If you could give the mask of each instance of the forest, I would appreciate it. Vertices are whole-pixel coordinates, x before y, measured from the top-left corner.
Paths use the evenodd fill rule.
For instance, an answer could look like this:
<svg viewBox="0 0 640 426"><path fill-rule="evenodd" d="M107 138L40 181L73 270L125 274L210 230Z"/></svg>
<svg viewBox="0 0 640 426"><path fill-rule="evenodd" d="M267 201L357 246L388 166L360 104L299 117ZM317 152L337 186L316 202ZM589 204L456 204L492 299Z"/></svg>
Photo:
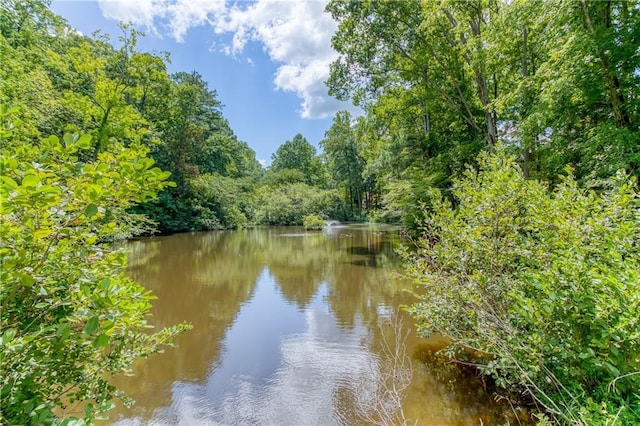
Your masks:
<svg viewBox="0 0 640 426"><path fill-rule="evenodd" d="M83 36L50 10L48 0L3 1L0 7L0 194L2 217L0 239L2 321L0 325L2 424L89 424L109 409L117 391L101 373L128 372L133 360L159 350L190 325L182 324L150 334L145 331L152 295L125 275L126 258L109 243L137 236L270 225L303 225L304 219L401 223L413 243L405 249L406 272L420 290L415 304L408 307L424 337L436 332L451 338L450 357L472 363L516 399L528 401L540 424L632 424L640 422L640 201L640 6L630 1L493 0L441 1L331 0L325 9L339 25L331 43L338 54L326 83L329 94L363 108L360 117L340 110L317 149L300 133L283 142L264 169L248 144L235 137L216 93L197 71L167 72L168 54L138 51L137 40L145 35L124 22L120 34ZM89 400L83 419L60 417L58 409L69 400Z"/></svg>

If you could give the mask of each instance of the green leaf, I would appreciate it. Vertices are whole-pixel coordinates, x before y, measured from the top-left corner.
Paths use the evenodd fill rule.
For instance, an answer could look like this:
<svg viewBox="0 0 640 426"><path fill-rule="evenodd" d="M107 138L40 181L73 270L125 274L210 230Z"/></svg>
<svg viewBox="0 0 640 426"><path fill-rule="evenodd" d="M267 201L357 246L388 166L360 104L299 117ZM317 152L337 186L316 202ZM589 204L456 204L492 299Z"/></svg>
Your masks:
<svg viewBox="0 0 640 426"><path fill-rule="evenodd" d="M28 174L23 178L22 182L22 186L25 187L35 187L40 181L39 177L36 175L32 174Z"/></svg>
<svg viewBox="0 0 640 426"><path fill-rule="evenodd" d="M18 188L18 184L11 178L7 176L1 176L0 179L4 184L12 189L16 189Z"/></svg>
<svg viewBox="0 0 640 426"><path fill-rule="evenodd" d="M21 281L25 286L30 287L35 283L35 279L31 275L27 274L21 274L21 278L20 276Z"/></svg>
<svg viewBox="0 0 640 426"><path fill-rule="evenodd" d="M109 343L109 337L105 334L100 334L93 340L92 345L95 348L101 348L105 346Z"/></svg>
<svg viewBox="0 0 640 426"><path fill-rule="evenodd" d="M70 336L70 330L71 332L69 325L65 323L66 324L61 324L56 331L56 336L60 337L61 338L66 338Z"/></svg>
<svg viewBox="0 0 640 426"><path fill-rule="evenodd" d="M16 334L16 330L11 328L10 328L3 333L2 340L5 345L13 340Z"/></svg>
<svg viewBox="0 0 640 426"><path fill-rule="evenodd" d="M86 334L91 335L97 330L99 324L99 320L97 316L92 316L89 320L86 325L84 330Z"/></svg>
<svg viewBox="0 0 640 426"><path fill-rule="evenodd" d="M82 149L89 149L91 146L90 142L91 142L92 137L90 136L92 135L84 134L77 140L77 146Z"/></svg>
<svg viewBox="0 0 640 426"><path fill-rule="evenodd" d="M65 144L67 147L71 145L77 140L78 136L77 134L71 134L67 133L63 136L63 140Z"/></svg>
<svg viewBox="0 0 640 426"><path fill-rule="evenodd" d="M101 283L101 287L103 290L103 291L107 292L110 286L111 282L109 278L105 278Z"/></svg>
<svg viewBox="0 0 640 426"><path fill-rule="evenodd" d="M605 360L604 364L605 368L614 376L619 376L620 374L620 372L618 368L609 362Z"/></svg>
<svg viewBox="0 0 640 426"><path fill-rule="evenodd" d="M35 238L36 239L41 239L46 237L52 234L53 230L51 229L38 229L40 230L36 230L33 234Z"/></svg>
<svg viewBox="0 0 640 426"><path fill-rule="evenodd" d="M84 412L87 418L88 417L92 417L94 409L94 407L92 403L88 404L84 407Z"/></svg>
<svg viewBox="0 0 640 426"><path fill-rule="evenodd" d="M50 136L42 141L46 142L49 147L54 149L60 147L59 137L58 139L58 137L54 135L50 135Z"/></svg>
<svg viewBox="0 0 640 426"><path fill-rule="evenodd" d="M89 218L93 217L94 216L98 213L98 208L95 204L91 204L87 206L85 210L85 215Z"/></svg>

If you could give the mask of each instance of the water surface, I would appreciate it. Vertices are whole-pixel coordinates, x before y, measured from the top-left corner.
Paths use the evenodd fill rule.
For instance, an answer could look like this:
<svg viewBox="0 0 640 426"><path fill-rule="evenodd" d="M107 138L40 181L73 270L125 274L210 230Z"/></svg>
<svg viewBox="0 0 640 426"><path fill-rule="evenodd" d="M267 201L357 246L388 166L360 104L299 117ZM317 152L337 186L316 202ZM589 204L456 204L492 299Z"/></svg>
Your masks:
<svg viewBox="0 0 640 426"><path fill-rule="evenodd" d="M118 378L117 385L138 402L130 409L119 407L110 413L111 422L120 425L204 425L227 424L308 425L367 424L383 409L394 410L393 401L381 391L393 384L392 356L396 346L394 335L404 330L394 330L388 321L402 304L410 303L409 284L394 275L399 263L393 249L399 238L395 228L355 225L331 227L323 232L308 233L300 228L277 228L186 234L130 242L130 275L156 294L152 323L160 327L188 321L194 328L177 338L178 347L137 363L133 377ZM502 423L505 407L484 390L481 382L428 355L442 344L437 339L423 340L414 335L410 317L398 313L409 335L399 354L406 355L411 372L411 382L402 396L402 410L410 424L469 425Z"/></svg>

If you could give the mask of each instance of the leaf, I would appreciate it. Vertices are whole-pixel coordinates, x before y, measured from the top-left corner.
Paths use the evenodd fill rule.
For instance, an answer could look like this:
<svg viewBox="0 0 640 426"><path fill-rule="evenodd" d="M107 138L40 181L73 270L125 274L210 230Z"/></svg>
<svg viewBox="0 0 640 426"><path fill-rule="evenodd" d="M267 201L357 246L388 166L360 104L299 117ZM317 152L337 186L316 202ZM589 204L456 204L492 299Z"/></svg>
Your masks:
<svg viewBox="0 0 640 426"><path fill-rule="evenodd" d="M93 334L97 329L99 324L99 320L97 316L92 316L86 324L84 332L89 335Z"/></svg>
<svg viewBox="0 0 640 426"><path fill-rule="evenodd" d="M18 188L18 184L11 178L7 176L1 176L0 179L4 184L12 189L16 189Z"/></svg>
<svg viewBox="0 0 640 426"><path fill-rule="evenodd" d="M10 328L3 333L2 340L5 345L14 339L14 338L16 334L16 330L11 328Z"/></svg>
<svg viewBox="0 0 640 426"><path fill-rule="evenodd" d="M33 234L35 238L36 239L40 239L45 238L50 235L52 234L53 230L51 229L38 229L40 230L36 230Z"/></svg>
<svg viewBox="0 0 640 426"><path fill-rule="evenodd" d="M32 174L28 174L23 178L22 182L22 186L25 187L35 187L40 181L39 177L36 175Z"/></svg>
<svg viewBox="0 0 640 426"><path fill-rule="evenodd" d="M94 405L90 403L84 407L84 412L86 416L87 417L92 417L94 409Z"/></svg>
<svg viewBox="0 0 640 426"><path fill-rule="evenodd" d="M620 374L620 372L618 368L609 362L605 360L604 364L605 368L614 376L619 376Z"/></svg>
<svg viewBox="0 0 640 426"><path fill-rule="evenodd" d="M21 281L25 286L30 287L35 283L35 280L31 275L27 274L22 274L21 277Z"/></svg>
<svg viewBox="0 0 640 426"><path fill-rule="evenodd" d="M69 325L65 323L66 324L61 324L56 331L56 336L60 337L61 338L66 338L70 336L70 330L71 332Z"/></svg>
<svg viewBox="0 0 640 426"><path fill-rule="evenodd" d="M92 137L90 136L92 135L84 134L77 140L77 146L82 149L89 149L91 146L90 142L91 142Z"/></svg>
<svg viewBox="0 0 640 426"><path fill-rule="evenodd" d="M71 134L67 133L63 136L63 140L66 146L70 146L71 145L77 140L78 136L77 134Z"/></svg>
<svg viewBox="0 0 640 426"><path fill-rule="evenodd" d="M101 348L105 346L109 343L109 337L105 334L100 334L93 340L92 345L95 348Z"/></svg>
<svg viewBox="0 0 640 426"><path fill-rule="evenodd" d="M89 218L93 217L94 216L98 213L98 207L94 204L90 204L86 207L85 211L85 215Z"/></svg>
<svg viewBox="0 0 640 426"><path fill-rule="evenodd" d="M49 147L53 149L60 147L59 139L58 137L54 135L50 135L49 137L43 140L43 142L46 142L48 146Z"/></svg>

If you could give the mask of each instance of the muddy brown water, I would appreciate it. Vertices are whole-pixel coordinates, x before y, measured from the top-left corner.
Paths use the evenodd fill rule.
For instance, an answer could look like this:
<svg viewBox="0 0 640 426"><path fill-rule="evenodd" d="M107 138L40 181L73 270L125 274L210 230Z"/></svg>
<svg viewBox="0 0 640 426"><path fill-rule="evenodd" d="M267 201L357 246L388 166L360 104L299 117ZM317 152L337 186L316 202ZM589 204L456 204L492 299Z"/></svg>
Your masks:
<svg viewBox="0 0 640 426"><path fill-rule="evenodd" d="M130 275L155 293L158 299L154 303L152 323L160 328L188 320L194 328L177 338L177 347L136 363L133 376L116 378L116 385L137 401L130 409L119 406L110 412L107 424L128 425L341 425L366 424L379 419L380 412L403 414L408 424L433 425L483 425L507 423L511 408L489 391L479 379L429 355L443 345L440 338L423 339L414 335L412 320L399 307L412 302L411 284L396 275L400 264L394 250L399 241L399 231L393 227L352 225L331 227L322 232L306 232L301 228L274 228L172 235L130 242ZM381 391L394 387L391 353L396 353L395 335L409 333L404 345L397 351L410 368L411 380L401 396L401 412L390 395ZM393 328L389 318L402 319L402 329Z"/></svg>

